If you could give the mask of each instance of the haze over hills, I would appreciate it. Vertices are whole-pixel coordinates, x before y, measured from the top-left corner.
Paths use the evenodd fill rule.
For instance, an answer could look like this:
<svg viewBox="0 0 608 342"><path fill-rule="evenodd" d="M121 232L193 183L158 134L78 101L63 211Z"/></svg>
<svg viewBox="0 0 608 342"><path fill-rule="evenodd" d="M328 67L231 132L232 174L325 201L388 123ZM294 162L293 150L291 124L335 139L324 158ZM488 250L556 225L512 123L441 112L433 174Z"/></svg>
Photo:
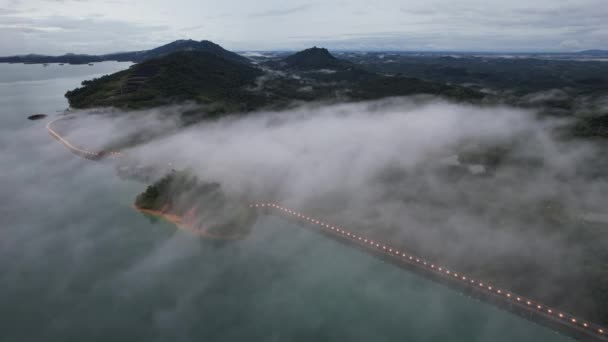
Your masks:
<svg viewBox="0 0 608 342"><path fill-rule="evenodd" d="M591 50L586 50L578 52L578 54L585 55L604 56L608 56L608 50L593 49Z"/></svg>
<svg viewBox="0 0 608 342"><path fill-rule="evenodd" d="M96 55L76 54L70 53L59 56L50 56L35 54L22 55L18 56L0 57L0 63L25 63L29 64L44 63L57 63L80 64L108 61L120 61L141 62L150 59L164 56L179 51L202 51L219 56L228 60L241 63L249 63L248 59L233 52L227 51L220 46L207 40L197 41L189 39L190 40L178 40L159 47L148 50L124 52L113 53L101 55Z"/></svg>
<svg viewBox="0 0 608 342"><path fill-rule="evenodd" d="M202 45L186 41L170 44L153 50L144 56L161 56L157 58L148 58L126 70L82 83L81 87L65 93L71 107L78 108L109 106L128 108L146 108L189 101L212 106L213 113L245 112L265 107L280 108L296 101L325 101L377 99L382 97L421 94L442 95L462 100L477 100L484 96L474 90L399 76L385 76L356 67L353 63L335 58L325 49L316 48L308 49L282 59L269 61L258 66L242 62L245 57L234 58L235 53L229 52L210 42L204 44L204 49L190 50L191 44ZM176 49L180 52L167 53Z"/></svg>
<svg viewBox="0 0 608 342"><path fill-rule="evenodd" d="M66 96L72 108L86 108L100 106L111 106L136 109L189 101L210 106L205 111L212 114L249 111L265 108L279 109L297 102L322 101L355 101L416 94L440 95L458 100L477 101L483 98L496 102L526 107L540 108L548 115L569 116L573 113L580 117L576 132L586 135L606 136L604 125L597 125L598 119L603 123L608 115L603 101L607 82L608 64L600 62L577 62L577 57L592 60L601 58L608 52L604 50L589 50L568 54L556 54L554 58L535 54L517 56L450 54L441 53L423 54L391 52L369 52L363 53L339 52L339 59L324 48L314 47L294 53L274 53L258 54L250 59L225 49L210 41L179 40L148 50L92 55L67 54L62 56L26 55L0 58L0 63L66 63L79 64L106 61L129 61L138 63L128 70L94 80L82 82L83 87L66 92ZM180 51L192 53L167 58Z"/></svg>
<svg viewBox="0 0 608 342"><path fill-rule="evenodd" d="M96 55L87 54L67 53L63 55L55 56L36 53L0 57L0 63L18 63L33 64L54 63L83 64L107 61L119 61L140 62L152 58L160 57L174 52L198 50L208 52L236 62L249 63L248 59L236 53L226 50L219 45L207 40L198 41L190 39L182 39L148 50L118 52ZM318 67L320 64L346 67L345 61L336 60L325 48L314 47L295 54L284 62L295 68L307 68ZM543 55L547 57L563 58L594 57L608 57L608 50L596 49L575 52L531 53L516 53L517 56L536 56ZM451 51L428 51L424 54L435 55L457 54L465 56L479 54L479 52ZM403 51L402 53L421 53L416 51ZM493 52L492 54L501 55L504 53Z"/></svg>

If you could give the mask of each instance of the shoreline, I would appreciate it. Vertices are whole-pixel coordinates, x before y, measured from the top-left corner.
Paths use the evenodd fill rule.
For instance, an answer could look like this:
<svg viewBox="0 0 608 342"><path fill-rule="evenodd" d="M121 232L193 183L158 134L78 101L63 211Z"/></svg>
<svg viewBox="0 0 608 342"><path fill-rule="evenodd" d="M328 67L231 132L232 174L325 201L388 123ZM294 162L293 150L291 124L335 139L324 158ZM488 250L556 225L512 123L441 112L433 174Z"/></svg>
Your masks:
<svg viewBox="0 0 608 342"><path fill-rule="evenodd" d="M141 213L157 217L175 225L179 229L186 230L194 234L206 239L215 240L239 240L245 238L248 234L229 235L225 235L210 233L209 230L211 228L206 228L202 230L195 227L189 224L183 223L183 220L181 216L157 210L141 208L134 204L133 203L133 208Z"/></svg>

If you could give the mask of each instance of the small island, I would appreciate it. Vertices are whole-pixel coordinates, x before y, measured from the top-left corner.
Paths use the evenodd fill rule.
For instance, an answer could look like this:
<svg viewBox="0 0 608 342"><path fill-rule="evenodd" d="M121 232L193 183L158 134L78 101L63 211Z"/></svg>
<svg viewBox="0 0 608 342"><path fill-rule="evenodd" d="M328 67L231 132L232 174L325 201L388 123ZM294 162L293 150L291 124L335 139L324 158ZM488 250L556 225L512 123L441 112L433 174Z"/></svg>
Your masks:
<svg viewBox="0 0 608 342"><path fill-rule="evenodd" d="M28 119L31 120L40 120L45 118L48 116L45 114L35 114L28 116Z"/></svg>
<svg viewBox="0 0 608 342"><path fill-rule="evenodd" d="M205 238L230 240L243 238L248 235L257 218L256 211L248 206L246 202L235 199L230 199L221 189L220 184L201 181L189 171L174 171L167 175L148 187L144 192L137 196L134 205L136 209L145 214L161 217L183 229L190 231Z"/></svg>

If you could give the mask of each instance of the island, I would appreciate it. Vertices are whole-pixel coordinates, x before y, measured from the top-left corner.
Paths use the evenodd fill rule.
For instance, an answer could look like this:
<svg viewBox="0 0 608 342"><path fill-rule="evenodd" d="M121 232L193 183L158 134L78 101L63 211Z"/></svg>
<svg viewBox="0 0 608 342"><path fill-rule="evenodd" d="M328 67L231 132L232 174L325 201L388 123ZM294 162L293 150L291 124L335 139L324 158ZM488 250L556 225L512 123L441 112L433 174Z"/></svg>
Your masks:
<svg viewBox="0 0 608 342"><path fill-rule="evenodd" d="M174 170L147 188L144 192L137 196L134 205L136 209L145 214L160 217L174 224L178 227L199 235L204 238L226 240L241 239L248 235L257 218L257 213L245 200L230 197L222 191L220 184L211 182L203 182L189 170L178 171Z"/></svg>
<svg viewBox="0 0 608 342"><path fill-rule="evenodd" d="M28 116L28 119L31 120L40 120L45 118L48 116L45 114L35 114Z"/></svg>

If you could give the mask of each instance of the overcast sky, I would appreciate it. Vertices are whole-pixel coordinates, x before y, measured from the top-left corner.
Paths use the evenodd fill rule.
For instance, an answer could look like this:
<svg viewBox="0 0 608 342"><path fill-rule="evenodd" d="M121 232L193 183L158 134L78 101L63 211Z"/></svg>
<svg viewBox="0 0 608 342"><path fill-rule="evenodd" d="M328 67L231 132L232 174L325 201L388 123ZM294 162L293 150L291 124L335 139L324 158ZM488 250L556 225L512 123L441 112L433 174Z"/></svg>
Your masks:
<svg viewBox="0 0 608 342"><path fill-rule="evenodd" d="M83 53L101 53L151 48L178 39L209 39L233 50L300 49L314 45L337 49L524 51L569 51L596 48L608 48L608 0L403 0L324 0L315 2L275 0L11 0L0 0L0 55L20 54L29 52L56 54L68 52Z"/></svg>

